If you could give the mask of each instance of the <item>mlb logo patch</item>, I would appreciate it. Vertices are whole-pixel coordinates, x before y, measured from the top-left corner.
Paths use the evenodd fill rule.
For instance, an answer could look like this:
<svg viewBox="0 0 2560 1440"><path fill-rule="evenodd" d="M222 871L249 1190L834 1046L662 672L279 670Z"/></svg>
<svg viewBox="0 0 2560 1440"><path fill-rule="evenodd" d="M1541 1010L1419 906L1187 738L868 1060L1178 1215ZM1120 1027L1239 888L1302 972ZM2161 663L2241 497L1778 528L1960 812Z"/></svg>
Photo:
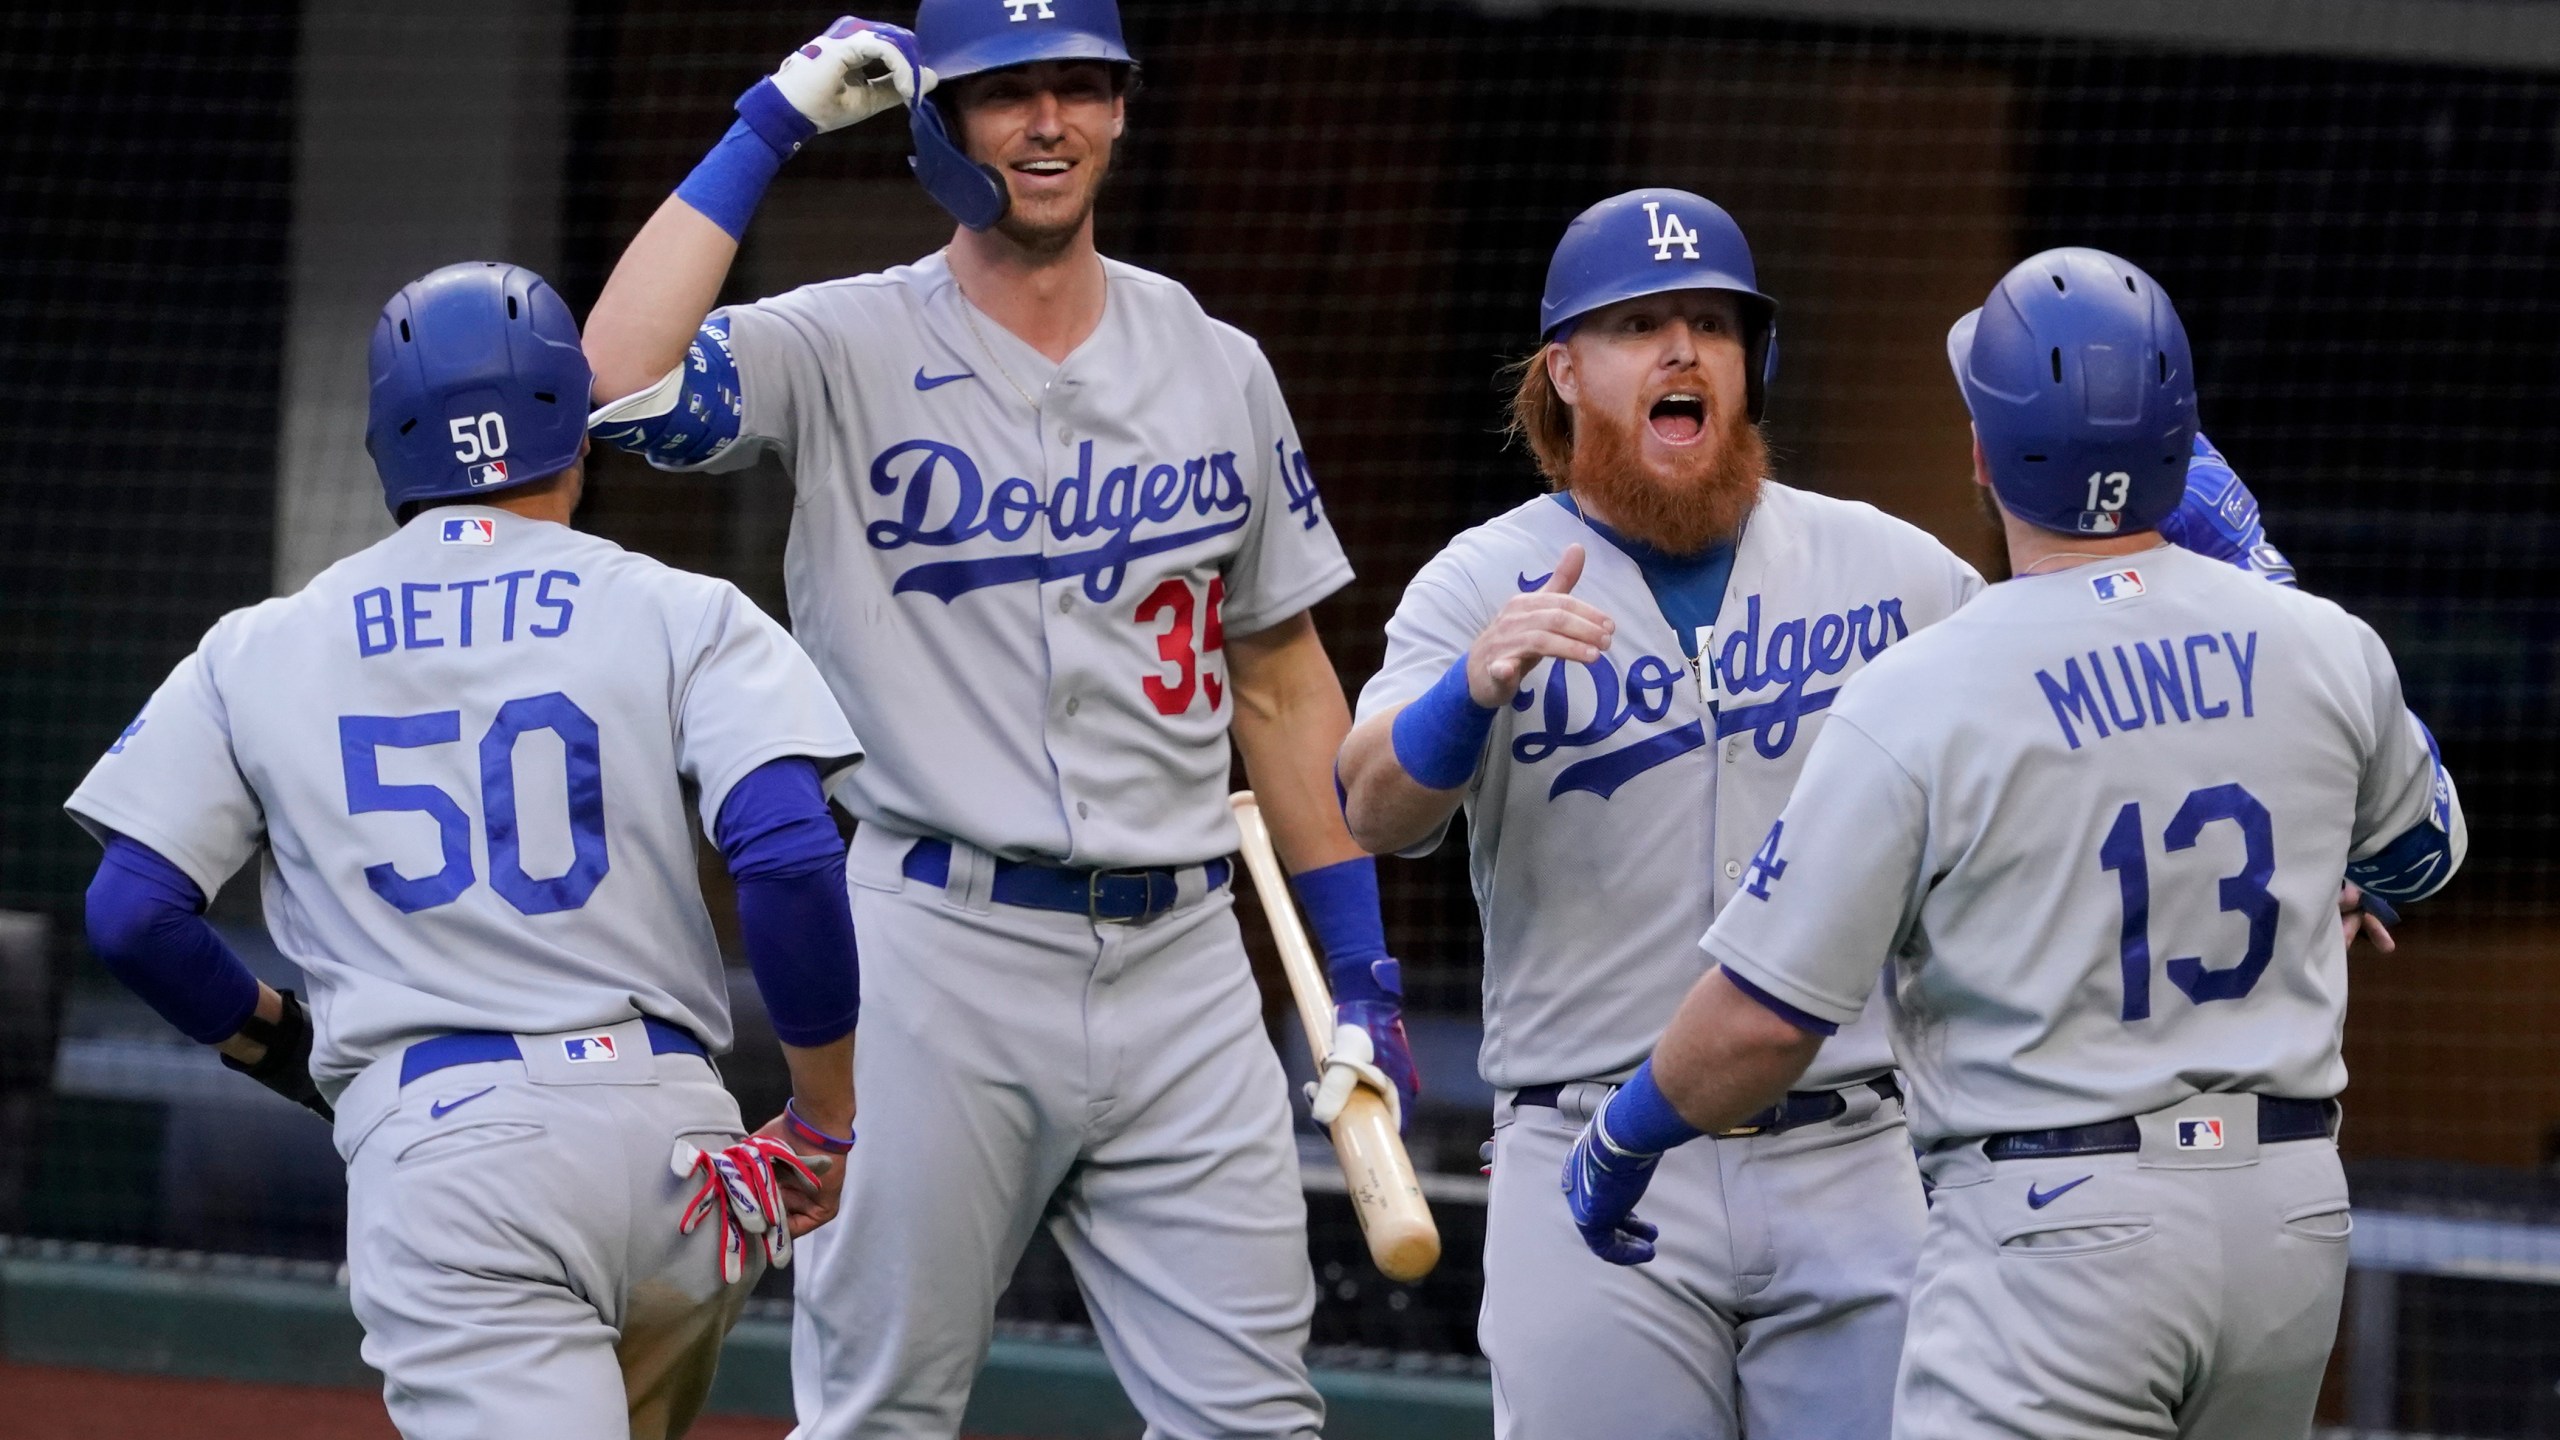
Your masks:
<svg viewBox="0 0 2560 1440"><path fill-rule="evenodd" d="M495 523L493 519L473 517L469 518L449 518L442 523L441 542L448 545L492 546L495 538Z"/></svg>
<svg viewBox="0 0 2560 1440"><path fill-rule="evenodd" d="M2090 582L2097 600L2101 603L2110 603L2143 595L2147 590L2137 570L2128 569L2093 577Z"/></svg>
<svg viewBox="0 0 2560 1440"><path fill-rule="evenodd" d="M564 1038L562 1042L565 1059L570 1063L601 1063L617 1061L618 1057L614 1038L608 1034Z"/></svg>
<svg viewBox="0 0 2560 1440"><path fill-rule="evenodd" d="M2077 527L2082 533L2101 534L2111 534L2119 531L2122 524L2122 516L2119 512L2090 511L2081 513Z"/></svg>
<svg viewBox="0 0 2560 1440"><path fill-rule="evenodd" d="M2176 1145L2181 1150L2218 1150L2225 1147L2224 1121L2217 1117L2181 1118L2176 1121Z"/></svg>
<svg viewBox="0 0 2560 1440"><path fill-rule="evenodd" d="M508 479L507 463L501 460L471 466L467 472L467 481L474 489L505 484Z"/></svg>

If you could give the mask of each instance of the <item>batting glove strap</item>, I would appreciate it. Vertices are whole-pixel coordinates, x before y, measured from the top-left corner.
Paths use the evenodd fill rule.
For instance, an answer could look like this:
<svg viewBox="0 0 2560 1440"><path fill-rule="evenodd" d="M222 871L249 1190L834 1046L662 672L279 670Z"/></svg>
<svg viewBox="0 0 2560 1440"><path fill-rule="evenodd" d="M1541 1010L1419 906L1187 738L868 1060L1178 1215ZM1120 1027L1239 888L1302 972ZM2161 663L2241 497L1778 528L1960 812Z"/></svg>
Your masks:
<svg viewBox="0 0 2560 1440"><path fill-rule="evenodd" d="M788 1166L814 1187L818 1182L815 1172L787 1144L768 1136L751 1136L718 1151L704 1151L685 1141L676 1142L669 1166L678 1178L699 1177L700 1182L679 1220L679 1233L690 1234L710 1218L719 1220L720 1265L724 1283L735 1284L745 1275L747 1238L760 1237L768 1262L775 1268L787 1268L793 1256L788 1219L775 1166Z"/></svg>
<svg viewBox="0 0 2560 1440"><path fill-rule="evenodd" d="M221 1063L319 1115L322 1119L334 1122L334 1111L318 1090L308 1068L315 1035L312 1022L294 990L281 991L282 1013L276 1021L268 1021L253 1014L240 1026L238 1034L265 1047L262 1057L252 1065L225 1055Z"/></svg>

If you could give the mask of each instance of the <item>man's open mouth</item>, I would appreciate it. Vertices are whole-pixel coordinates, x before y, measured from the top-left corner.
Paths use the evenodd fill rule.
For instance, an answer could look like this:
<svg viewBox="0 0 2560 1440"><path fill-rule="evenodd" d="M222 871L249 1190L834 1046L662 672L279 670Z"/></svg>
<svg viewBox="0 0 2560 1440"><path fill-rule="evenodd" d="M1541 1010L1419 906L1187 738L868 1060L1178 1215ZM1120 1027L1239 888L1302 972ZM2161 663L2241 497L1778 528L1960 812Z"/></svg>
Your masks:
<svg viewBox="0 0 2560 1440"><path fill-rule="evenodd" d="M1672 392L1658 399L1649 410L1648 422L1654 434L1667 444L1684 445L1694 443L1704 434L1707 410L1703 396L1692 392Z"/></svg>

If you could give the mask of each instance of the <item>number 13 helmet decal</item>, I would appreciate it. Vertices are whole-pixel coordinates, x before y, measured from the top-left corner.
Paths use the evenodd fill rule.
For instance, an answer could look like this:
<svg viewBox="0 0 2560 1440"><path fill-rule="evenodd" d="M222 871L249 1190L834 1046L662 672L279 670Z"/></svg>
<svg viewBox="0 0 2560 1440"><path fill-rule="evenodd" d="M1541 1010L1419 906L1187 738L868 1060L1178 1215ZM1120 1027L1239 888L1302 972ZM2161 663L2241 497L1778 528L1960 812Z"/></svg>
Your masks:
<svg viewBox="0 0 2560 1440"><path fill-rule="evenodd" d="M386 304L373 332L369 354L370 400L366 441L395 519L417 502L492 493L532 483L568 468L580 456L592 377L568 306L540 276L522 267L491 262L467 262L441 268L406 286Z"/></svg>
<svg viewBox="0 0 2560 1440"><path fill-rule="evenodd" d="M2012 268L1981 307L1958 320L1948 335L1948 356L1972 417L1993 489L2009 512L2041 528L2068 533L2102 535L2153 529L2179 504L2198 418L2191 353L2184 328L2166 293L2140 267L2103 251L2074 247L2045 251Z"/></svg>

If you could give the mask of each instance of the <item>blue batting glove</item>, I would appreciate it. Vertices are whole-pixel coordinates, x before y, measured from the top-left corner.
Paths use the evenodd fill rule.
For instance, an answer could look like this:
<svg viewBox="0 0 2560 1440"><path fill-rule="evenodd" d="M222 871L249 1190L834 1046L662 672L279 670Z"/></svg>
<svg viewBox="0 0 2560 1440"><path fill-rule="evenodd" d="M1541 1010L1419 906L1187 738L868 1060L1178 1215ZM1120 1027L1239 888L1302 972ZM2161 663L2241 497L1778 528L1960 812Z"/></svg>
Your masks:
<svg viewBox="0 0 2560 1440"><path fill-rule="evenodd" d="M1652 1261L1659 1228L1634 1216L1634 1207L1646 1191L1661 1155L1628 1152L1611 1141L1607 1127L1608 1106L1604 1104L1577 1138L1563 1166L1562 1187L1575 1224L1588 1248L1598 1257L1615 1265L1630 1266Z"/></svg>
<svg viewBox="0 0 2560 1440"><path fill-rule="evenodd" d="M1420 1079L1402 1017L1400 998L1392 997L1346 1001L1336 1004L1337 1026L1355 1026L1367 1034L1371 1042L1374 1063L1393 1084L1400 1098L1399 1121L1409 1119L1420 1089Z"/></svg>
<svg viewBox="0 0 2560 1440"><path fill-rule="evenodd" d="M2178 507L2158 526L2163 537L2183 548L2249 570L2274 583L2296 585L2294 566L2268 541L2257 501L2223 456L2200 431L2194 437L2185 491Z"/></svg>

